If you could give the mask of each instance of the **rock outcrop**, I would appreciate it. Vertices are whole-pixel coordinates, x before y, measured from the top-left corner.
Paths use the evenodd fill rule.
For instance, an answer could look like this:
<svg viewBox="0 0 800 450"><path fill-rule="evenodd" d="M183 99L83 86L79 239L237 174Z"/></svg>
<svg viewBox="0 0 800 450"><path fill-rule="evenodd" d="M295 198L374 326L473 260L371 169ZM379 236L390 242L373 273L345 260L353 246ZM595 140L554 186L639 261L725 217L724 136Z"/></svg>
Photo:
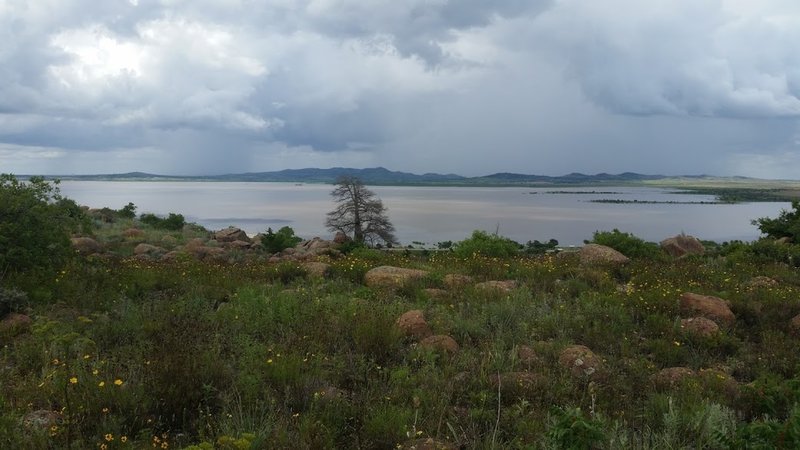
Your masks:
<svg viewBox="0 0 800 450"><path fill-rule="evenodd" d="M397 328L405 335L417 339L423 339L433 334L426 321L422 310L410 310L400 316L396 321Z"/></svg>
<svg viewBox="0 0 800 450"><path fill-rule="evenodd" d="M238 228L234 227L228 227L228 228L218 231L214 233L214 239L220 242L229 242L240 241L251 242L250 239L244 231Z"/></svg>
<svg viewBox="0 0 800 450"><path fill-rule="evenodd" d="M709 337L714 335L719 332L719 327L716 322L713 321L704 317L693 317L695 318L683 319L681 321L681 328L686 334L702 337Z"/></svg>
<svg viewBox="0 0 800 450"><path fill-rule="evenodd" d="M450 354L454 354L458 352L460 348L456 341L451 337L447 335L433 335L425 338L419 342L419 347Z"/></svg>
<svg viewBox="0 0 800 450"><path fill-rule="evenodd" d="M592 265L597 264L616 265L628 263L629 258L613 248L607 246L596 244L587 244L579 250L580 261L582 264Z"/></svg>
<svg viewBox="0 0 800 450"><path fill-rule="evenodd" d="M671 389L677 386L685 380L685 379L693 377L696 375L695 371L687 367L669 367L661 370L650 377L650 379L657 389L664 390Z"/></svg>
<svg viewBox="0 0 800 450"><path fill-rule="evenodd" d="M703 255L705 252L705 247L698 239L692 236L682 234L665 239L659 243L661 248L673 257L682 257L688 255Z"/></svg>
<svg viewBox="0 0 800 450"><path fill-rule="evenodd" d="M735 322L735 316L729 307L728 302L722 299L717 297L686 292L680 296L680 307L684 312L692 314L698 314L709 319L713 320L719 324L730 326Z"/></svg>
<svg viewBox="0 0 800 450"><path fill-rule="evenodd" d="M488 281L476 284L475 288L482 291L500 293L509 293L517 288L518 283L514 280L505 280L501 281Z"/></svg>
<svg viewBox="0 0 800 450"><path fill-rule="evenodd" d="M74 237L76 238L71 238L71 242L74 249L79 253L84 256L102 252L102 246L95 240L91 238L87 237Z"/></svg>

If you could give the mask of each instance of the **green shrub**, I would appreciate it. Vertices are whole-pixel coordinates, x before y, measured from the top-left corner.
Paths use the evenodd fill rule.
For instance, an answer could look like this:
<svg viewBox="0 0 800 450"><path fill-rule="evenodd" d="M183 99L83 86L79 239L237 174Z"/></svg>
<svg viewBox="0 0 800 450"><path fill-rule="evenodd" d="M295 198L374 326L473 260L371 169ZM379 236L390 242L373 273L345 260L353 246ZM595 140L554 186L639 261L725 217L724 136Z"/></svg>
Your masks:
<svg viewBox="0 0 800 450"><path fill-rule="evenodd" d="M557 240L551 238L548 242L544 243L537 240L532 241L528 241L525 245L523 251L527 254L535 255L544 254L557 248L559 244Z"/></svg>
<svg viewBox="0 0 800 450"><path fill-rule="evenodd" d="M519 252L520 245L516 242L510 239L494 234L489 234L484 231L478 230L474 230L471 237L454 244L454 250L456 255L462 257L470 257L474 255L478 255L492 257L507 257L515 255Z"/></svg>
<svg viewBox="0 0 800 450"><path fill-rule="evenodd" d="M142 214L139 219L142 223L157 229L161 229L173 231L177 231L182 230L186 223L183 215L179 214L171 213L170 212L166 218L159 217L152 213Z"/></svg>
<svg viewBox="0 0 800 450"><path fill-rule="evenodd" d="M266 251L270 253L277 253L287 248L293 247L303 240L299 237L295 236L294 231L290 226L284 226L277 231L277 233L273 232L271 228L268 228L266 234L261 237L261 244Z"/></svg>
<svg viewBox="0 0 800 450"><path fill-rule="evenodd" d="M71 233L89 230L89 222L81 209L75 202L60 195L57 181L50 183L39 177L32 177L26 182L18 181L13 175L3 174L0 177L0 274L36 268L47 268L51 269L60 267L72 253L69 237Z"/></svg>
<svg viewBox="0 0 800 450"><path fill-rule="evenodd" d="M28 299L27 295L25 292L12 288L8 288L0 287L0 318L12 312L17 312L22 310L27 305Z"/></svg>
<svg viewBox="0 0 800 450"><path fill-rule="evenodd" d="M611 231L596 231L593 235L592 243L608 246L631 258L658 258L661 254L661 249L657 244L645 241L630 233L622 232L616 228Z"/></svg>
<svg viewBox="0 0 800 450"><path fill-rule="evenodd" d="M603 448L602 444L605 440L605 431L601 422L595 419L585 417L580 408L572 408L568 409L556 408L551 413L551 423L546 434L549 441L555 448L570 449L586 449Z"/></svg>
<svg viewBox="0 0 800 450"><path fill-rule="evenodd" d="M786 237L790 238L795 242L800 242L800 201L792 201L792 210L782 210L777 218L773 218L763 217L752 221L752 224L757 226L763 234L771 238L776 239Z"/></svg>

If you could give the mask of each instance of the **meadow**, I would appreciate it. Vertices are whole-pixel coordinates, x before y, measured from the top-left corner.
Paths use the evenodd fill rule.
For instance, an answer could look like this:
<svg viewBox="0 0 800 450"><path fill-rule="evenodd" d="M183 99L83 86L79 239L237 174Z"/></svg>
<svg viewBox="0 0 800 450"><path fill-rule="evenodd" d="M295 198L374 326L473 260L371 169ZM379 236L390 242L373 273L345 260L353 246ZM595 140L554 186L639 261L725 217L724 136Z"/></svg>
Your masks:
<svg viewBox="0 0 800 450"><path fill-rule="evenodd" d="M146 241L176 248L207 233L196 226L174 231L152 229L132 218L111 224L96 222L92 233L105 249L102 254L72 257L56 271L30 270L4 274L0 290L4 307L31 317L31 323L5 324L0 331L0 448L114 449L169 448L208 449L325 448L538 448L619 449L642 448L796 448L800 443L800 359L793 319L800 311L800 278L790 246L772 242L707 244L706 254L673 259L661 251L634 252L628 264L582 264L575 252L495 257L480 252L381 251L359 247L343 255L322 255L317 260L329 265L323 275L311 274L302 261L269 262L267 253L232 254L226 261L200 261L185 255L166 261L133 256L133 246ZM727 299L736 320L705 336L689 332L680 321L693 316L680 308L679 298L685 291ZM459 345L457 350L426 346L397 326L399 316L420 309L433 335L448 335ZM387 266L426 270L425 275L392 288L365 285L365 274L374 267ZM576 345L588 347L594 355L583 355L564 364L564 350ZM481 287L478 283L491 280L515 280L511 289ZM126 237L121 231L137 225L144 233Z"/></svg>

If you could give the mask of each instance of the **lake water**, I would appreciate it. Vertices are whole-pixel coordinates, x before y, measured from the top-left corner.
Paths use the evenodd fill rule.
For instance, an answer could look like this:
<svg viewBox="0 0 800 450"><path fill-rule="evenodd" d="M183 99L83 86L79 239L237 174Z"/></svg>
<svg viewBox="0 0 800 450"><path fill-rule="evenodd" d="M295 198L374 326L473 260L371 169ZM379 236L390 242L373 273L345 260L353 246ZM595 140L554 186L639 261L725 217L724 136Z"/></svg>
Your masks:
<svg viewBox="0 0 800 450"><path fill-rule="evenodd" d="M383 201L401 244L418 241L433 245L440 241L465 239L475 228L498 233L518 241L557 239L561 245L579 245L595 231L617 228L653 242L683 232L700 238L721 242L735 239L750 240L758 238L760 231L749 222L754 218L777 215L781 209L790 207L790 203L746 203L729 205L689 204L609 204L588 202L599 198L648 201L713 201L713 197L673 193L666 189L641 187L557 188L412 187L392 186L388 187L370 187ZM138 206L137 213L151 212L156 214L181 213L189 220L213 230L235 225L252 235L270 228L277 229L285 225L291 226L300 237L332 236L324 227L325 214L335 207L329 194L333 186L321 184L208 182L138 182L62 181L61 192L84 206L119 209L131 201ZM615 194L588 194L593 190ZM550 192L555 190L572 192L567 194Z"/></svg>

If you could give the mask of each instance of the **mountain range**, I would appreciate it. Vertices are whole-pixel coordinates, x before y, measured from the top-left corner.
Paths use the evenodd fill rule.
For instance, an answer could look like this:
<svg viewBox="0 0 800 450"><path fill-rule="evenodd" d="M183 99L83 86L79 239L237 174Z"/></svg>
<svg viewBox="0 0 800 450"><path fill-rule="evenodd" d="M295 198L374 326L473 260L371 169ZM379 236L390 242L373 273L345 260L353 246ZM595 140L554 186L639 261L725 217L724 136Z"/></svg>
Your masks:
<svg viewBox="0 0 800 450"><path fill-rule="evenodd" d="M579 173L572 173L560 176L551 176L514 173L495 173L490 175L474 177L467 177L455 174L442 174L434 173L416 174L398 171L392 171L382 167L360 169L335 167L326 169L314 168L294 169L266 172L251 172L219 175L191 176L160 175L140 172L113 174L52 176L47 178L58 178L64 180L147 181L215 181L238 182L284 182L307 183L333 183L341 176L356 176L368 185L472 185L495 186L534 185L570 185L635 183L640 181L666 179L675 177L660 175L647 175L630 172L615 174L602 173L591 175ZM705 178L705 174L698 176L686 176L682 178Z"/></svg>

